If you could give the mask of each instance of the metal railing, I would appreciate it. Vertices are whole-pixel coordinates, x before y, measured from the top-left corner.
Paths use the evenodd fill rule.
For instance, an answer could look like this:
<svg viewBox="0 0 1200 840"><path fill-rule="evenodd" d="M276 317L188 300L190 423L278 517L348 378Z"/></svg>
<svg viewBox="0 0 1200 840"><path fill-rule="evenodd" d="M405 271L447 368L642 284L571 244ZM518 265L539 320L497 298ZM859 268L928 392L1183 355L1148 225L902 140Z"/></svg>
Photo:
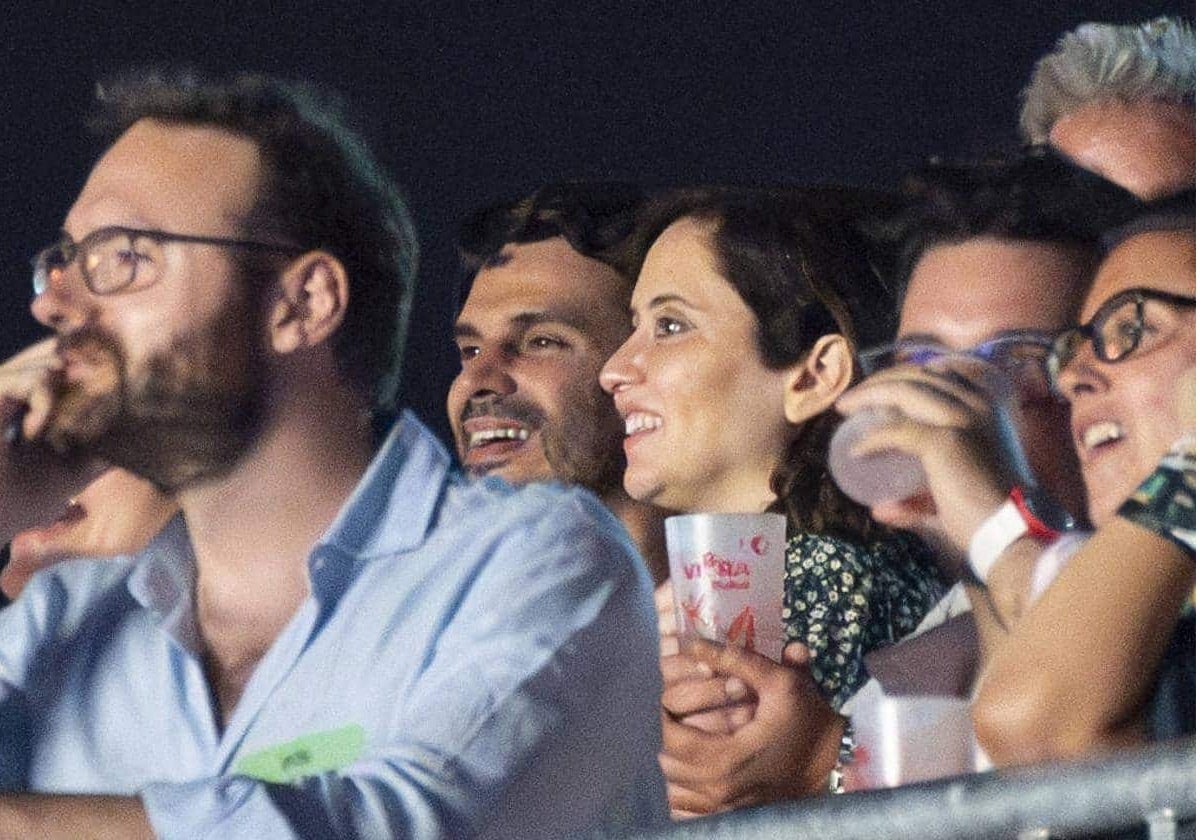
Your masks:
<svg viewBox="0 0 1200 840"><path fill-rule="evenodd" d="M869 838L919 838L923 840L964 840L1070 838L1141 829L1149 840L1194 837L1196 790L1196 756L1194 739L1111 754L1103 758L1053 763L966 776L886 790L822 797L743 810L680 823L657 831L635 835L648 840L751 838L758 840L865 840Z"/></svg>

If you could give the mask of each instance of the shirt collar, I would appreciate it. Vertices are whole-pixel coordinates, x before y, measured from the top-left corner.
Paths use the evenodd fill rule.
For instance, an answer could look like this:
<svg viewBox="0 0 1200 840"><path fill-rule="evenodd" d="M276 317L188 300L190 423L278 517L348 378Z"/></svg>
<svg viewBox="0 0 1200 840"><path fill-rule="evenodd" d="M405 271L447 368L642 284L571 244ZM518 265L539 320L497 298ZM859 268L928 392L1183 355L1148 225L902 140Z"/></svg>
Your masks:
<svg viewBox="0 0 1200 840"><path fill-rule="evenodd" d="M133 598L144 608L159 615L164 629L188 648L197 649L197 642L192 612L192 598L195 576L195 563L187 528L181 513L170 520L160 533L140 553L140 561L130 575L127 586Z"/></svg>
<svg viewBox="0 0 1200 840"><path fill-rule="evenodd" d="M361 559L411 550L423 541L431 525L451 467L450 457L441 444L410 411L405 411L392 428L369 467L332 524L318 543L318 549L331 548L342 554Z"/></svg>
<svg viewBox="0 0 1200 840"><path fill-rule="evenodd" d="M360 481L307 560L313 592L320 600L333 599L350 583L361 562L414 549L425 539L451 471L451 458L441 444L409 410L404 412L393 426ZM128 587L133 597L144 607L162 616L164 628L186 645L194 646L192 612L195 562L184 518L179 514L140 554L140 561L130 577Z"/></svg>

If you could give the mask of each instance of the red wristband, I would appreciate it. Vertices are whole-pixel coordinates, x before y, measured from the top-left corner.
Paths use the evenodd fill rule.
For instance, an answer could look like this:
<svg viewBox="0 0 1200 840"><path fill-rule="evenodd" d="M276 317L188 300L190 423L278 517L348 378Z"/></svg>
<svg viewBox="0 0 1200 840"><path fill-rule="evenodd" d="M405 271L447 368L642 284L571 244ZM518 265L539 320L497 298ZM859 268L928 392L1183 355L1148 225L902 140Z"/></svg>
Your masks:
<svg viewBox="0 0 1200 840"><path fill-rule="evenodd" d="M1030 509L1026 502L1021 486L1014 486L1010 491L1009 497L1013 502L1026 525L1031 536L1043 542L1050 542L1061 536L1061 532L1054 529L1042 522Z"/></svg>

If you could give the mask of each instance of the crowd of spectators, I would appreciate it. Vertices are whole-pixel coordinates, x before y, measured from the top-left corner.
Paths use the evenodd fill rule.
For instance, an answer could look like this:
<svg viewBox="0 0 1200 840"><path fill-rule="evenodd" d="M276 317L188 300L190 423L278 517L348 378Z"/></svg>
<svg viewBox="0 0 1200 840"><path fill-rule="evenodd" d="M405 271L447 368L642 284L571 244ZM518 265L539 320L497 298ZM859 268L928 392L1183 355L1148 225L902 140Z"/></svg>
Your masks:
<svg viewBox="0 0 1200 840"><path fill-rule="evenodd" d="M306 87L248 74L224 80L140 73L99 87L95 123L108 145L66 215L60 239L35 255L32 314L53 333L0 365L0 595L0 836L558 837L634 830L752 805L838 793L862 756L852 716L900 668L927 694L969 703L980 769L1102 753L1151 741L1195 737L1195 49L1192 29L1166 17L1136 25L1082 24L1037 63L1022 99L1023 152L991 160L929 163L890 192L837 187L557 183L478 211L461 225L463 279L454 334L462 366L447 395L453 455L406 408L396 385L417 266L415 227L396 187L341 117ZM781 617L788 643L778 661L740 644L683 640L673 612L663 520L674 513L782 513L788 523ZM879 417L854 454L900 453L920 462L924 489L863 505L842 491L828 467L829 440L844 418L866 411Z"/></svg>

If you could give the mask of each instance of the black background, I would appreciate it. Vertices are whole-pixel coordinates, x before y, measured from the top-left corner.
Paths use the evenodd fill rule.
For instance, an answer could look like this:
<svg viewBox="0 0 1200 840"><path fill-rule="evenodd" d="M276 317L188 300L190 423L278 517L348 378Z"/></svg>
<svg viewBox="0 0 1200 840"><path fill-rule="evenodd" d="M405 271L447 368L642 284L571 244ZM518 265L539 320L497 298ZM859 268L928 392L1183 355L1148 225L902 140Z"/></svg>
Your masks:
<svg viewBox="0 0 1200 840"><path fill-rule="evenodd" d="M409 197L421 236L423 266L406 359L407 401L444 435L443 394L456 366L449 330L458 271L453 245L458 220L473 208L552 180L589 177L647 181L840 182L886 186L928 155L959 157L1015 143L1018 95L1036 58L1051 48L1059 34L1085 20L1136 22L1167 12L1195 19L1192 4L1088 0L974 4L946 0L858 2L594 2L193 3L16 2L0 22L0 106L3 110L0 170L4 231L0 254L0 356L5 357L41 333L28 313L28 256L52 238L92 163L94 150L80 123L96 78L124 67L184 63L212 71L247 69L318 81L342 92L358 125Z"/></svg>

